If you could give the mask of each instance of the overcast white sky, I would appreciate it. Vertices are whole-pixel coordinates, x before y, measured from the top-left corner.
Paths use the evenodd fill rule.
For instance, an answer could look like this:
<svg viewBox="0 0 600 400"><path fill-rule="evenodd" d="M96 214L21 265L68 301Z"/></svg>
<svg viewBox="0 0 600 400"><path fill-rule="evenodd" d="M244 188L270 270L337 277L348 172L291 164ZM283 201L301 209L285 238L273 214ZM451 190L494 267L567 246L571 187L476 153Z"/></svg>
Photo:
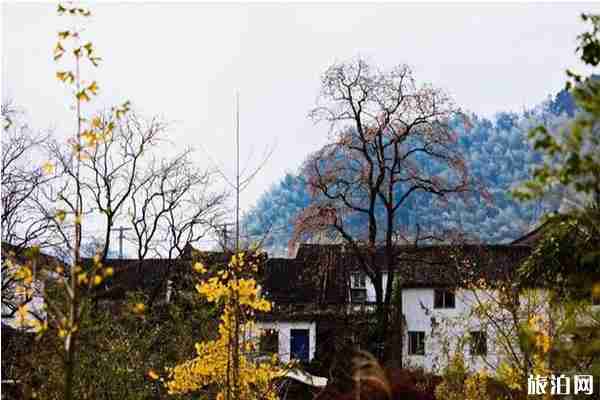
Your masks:
<svg viewBox="0 0 600 400"><path fill-rule="evenodd" d="M278 181L286 171L295 171L307 155L325 143L327 132L326 126L314 126L305 116L316 100L320 74L334 61L362 55L383 68L402 63L411 64L419 81L432 83L449 91L459 105L465 109L489 116L500 110L518 110L536 104L564 86L566 68L581 67L574 53L575 37L585 29L578 16L581 12L600 11L597 4L395 4L277 4L103 3L91 5L94 16L87 30L104 62L93 77L99 81L102 93L95 105L108 105L128 99L146 115L159 114L173 122L171 138L175 144L168 151L188 145L196 147L198 164L209 165L201 147L232 171L234 92L239 89L241 96L242 160L253 150L255 155L276 143L276 151L263 171L243 196L242 205L246 210L272 184ZM57 31L64 28L64 19L56 17L56 4L5 3L2 12L2 98L11 98L27 110L33 126L40 129L54 127L59 135L70 131L72 116L67 107L65 90L55 78L56 69L51 54Z"/></svg>

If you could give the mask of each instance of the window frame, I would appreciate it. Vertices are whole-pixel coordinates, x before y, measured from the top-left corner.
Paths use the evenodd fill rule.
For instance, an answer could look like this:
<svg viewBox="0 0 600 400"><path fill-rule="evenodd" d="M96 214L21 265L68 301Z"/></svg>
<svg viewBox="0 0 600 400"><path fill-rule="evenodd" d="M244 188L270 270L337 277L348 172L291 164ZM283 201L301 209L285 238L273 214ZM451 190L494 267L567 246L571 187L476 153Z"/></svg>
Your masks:
<svg viewBox="0 0 600 400"><path fill-rule="evenodd" d="M269 354L279 354L279 329L269 328L271 329L262 329L259 341L259 349L260 353ZM273 340L272 338L275 337L274 343L269 342L269 337ZM271 347L276 347L272 350Z"/></svg>
<svg viewBox="0 0 600 400"><path fill-rule="evenodd" d="M433 308L436 309L456 309L456 291L453 289L445 289L441 288L439 289L434 289L434 293ZM440 302L437 302L439 298Z"/></svg>
<svg viewBox="0 0 600 400"><path fill-rule="evenodd" d="M425 333L424 331L408 331L408 355L415 356L425 356L426 352Z"/></svg>
<svg viewBox="0 0 600 400"><path fill-rule="evenodd" d="M470 339L470 354L473 356L488 356L488 340L486 331L469 331Z"/></svg>
<svg viewBox="0 0 600 400"><path fill-rule="evenodd" d="M367 292L366 288L351 288L350 291L350 299L351 303L355 304L359 304L366 303L367 301ZM355 298L354 294L359 292L364 294L363 298L359 299Z"/></svg>
<svg viewBox="0 0 600 400"><path fill-rule="evenodd" d="M351 289L366 289L366 275L364 272L360 271L355 271L350 274L350 285Z"/></svg>

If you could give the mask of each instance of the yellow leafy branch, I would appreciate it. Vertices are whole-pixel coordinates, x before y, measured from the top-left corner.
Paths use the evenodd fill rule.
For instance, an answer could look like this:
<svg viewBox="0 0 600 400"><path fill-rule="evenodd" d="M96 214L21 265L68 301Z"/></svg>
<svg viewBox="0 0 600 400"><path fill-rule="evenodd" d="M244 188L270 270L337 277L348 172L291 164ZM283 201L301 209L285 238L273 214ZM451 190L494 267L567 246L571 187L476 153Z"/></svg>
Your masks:
<svg viewBox="0 0 600 400"><path fill-rule="evenodd" d="M256 261L242 253L232 257L227 270L218 271L211 277L200 282L196 287L198 293L210 302L223 305L223 309L216 339L196 344L196 357L167 370L168 376L166 386L170 394L188 393L204 389L208 386L216 387L216 399L224 399L235 377L229 365L232 355L236 334L241 334L239 342L239 371L235 385L238 389L239 400L260 398L275 400L277 396L272 386L273 379L282 373L276 356L266 361L259 362L246 354L256 352L256 341L250 333L254 331L254 324L251 318L255 310L266 312L271 310L271 303L262 297L255 279L248 277L258 269ZM232 325L234 313L242 313L243 322L237 330ZM208 273L206 267L200 262L192 264L193 269L200 274Z"/></svg>

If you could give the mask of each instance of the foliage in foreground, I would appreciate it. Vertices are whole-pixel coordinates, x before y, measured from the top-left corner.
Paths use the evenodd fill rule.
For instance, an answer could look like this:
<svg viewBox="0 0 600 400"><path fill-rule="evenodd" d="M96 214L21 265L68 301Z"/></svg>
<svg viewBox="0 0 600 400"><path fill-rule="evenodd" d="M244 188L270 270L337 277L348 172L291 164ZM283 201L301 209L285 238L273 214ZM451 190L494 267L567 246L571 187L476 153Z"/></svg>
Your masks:
<svg viewBox="0 0 600 400"><path fill-rule="evenodd" d="M198 273L210 275L195 286L198 293L208 301L222 307L217 339L196 343L196 357L180 364L168 370L169 375L166 385L170 394L187 393L204 393L219 400L226 399L246 400L255 399L264 399L273 400L277 398L273 379L281 374L276 356L266 360L257 360L257 334L252 320L255 312L267 312L271 310L271 304L261 296L257 283L252 277L258 270L260 263L264 261L260 253L248 252L240 252L232 257L226 269L211 273L199 262L195 263L194 268Z"/></svg>
<svg viewBox="0 0 600 400"><path fill-rule="evenodd" d="M153 372L175 365L181 358L190 357L194 341L211 337L214 329L214 307L205 303L179 296L171 303L159 302L139 313L131 312L146 298L143 293L130 294L127 301L123 303L115 301L95 305L91 299L84 299L82 306L80 349L76 359L77 367L73 388L74 397L82 399L148 399L166 391L152 377ZM23 384L23 390L28 393L35 394L38 399L61 399L63 387L61 339L57 333L51 331L35 340L31 340L17 364L15 375Z"/></svg>

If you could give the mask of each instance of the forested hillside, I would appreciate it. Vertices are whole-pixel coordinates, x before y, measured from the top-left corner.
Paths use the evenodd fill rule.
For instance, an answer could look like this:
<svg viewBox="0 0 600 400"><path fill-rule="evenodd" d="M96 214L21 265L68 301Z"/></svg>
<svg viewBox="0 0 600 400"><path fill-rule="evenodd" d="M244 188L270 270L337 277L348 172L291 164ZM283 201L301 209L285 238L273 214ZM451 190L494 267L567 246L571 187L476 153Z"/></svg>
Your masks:
<svg viewBox="0 0 600 400"><path fill-rule="evenodd" d="M474 195L468 201L456 200L442 204L433 201L430 195L416 194L411 198L410 206L402 210L400 217L403 224L410 227L418 223L422 226L440 229L456 228L474 239L492 243L508 242L518 237L533 227L545 212L559 208L559 196L525 204L513 199L509 190L529 178L533 166L541 161L541 156L534 151L526 137L530 129L541 124L558 128L575 113L573 101L568 92L562 91L553 98L530 110L526 110L519 114L511 112L499 112L491 119L483 118L471 113L466 124L462 117L453 122L459 138L457 144L464 155L465 162L474 181L482 184L489 196ZM287 253L288 243L291 238L297 213L309 204L310 198L302 171L302 166L298 166L296 172L287 173L281 180L262 195L255 207L245 215L244 224L247 234L254 239L261 239L268 232L263 244L270 254L283 255ZM443 177L444 171L434 171Z"/></svg>

